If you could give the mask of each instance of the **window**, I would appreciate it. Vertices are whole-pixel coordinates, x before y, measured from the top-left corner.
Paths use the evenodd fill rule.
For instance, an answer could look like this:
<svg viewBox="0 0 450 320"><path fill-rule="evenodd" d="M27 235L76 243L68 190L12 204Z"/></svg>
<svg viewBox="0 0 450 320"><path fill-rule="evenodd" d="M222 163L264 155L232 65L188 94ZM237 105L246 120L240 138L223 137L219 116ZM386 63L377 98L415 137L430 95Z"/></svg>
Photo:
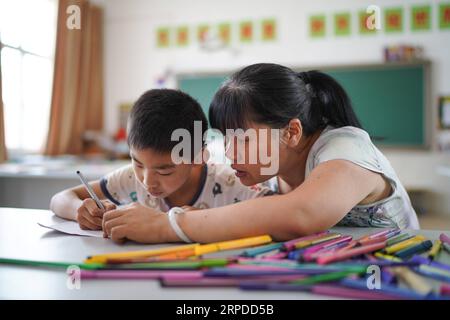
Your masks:
<svg viewBox="0 0 450 320"><path fill-rule="evenodd" d="M0 0L0 53L2 76L6 147L12 156L27 153L37 153L41 151L46 140L48 129L53 73L54 50L56 35L57 0Z"/></svg>

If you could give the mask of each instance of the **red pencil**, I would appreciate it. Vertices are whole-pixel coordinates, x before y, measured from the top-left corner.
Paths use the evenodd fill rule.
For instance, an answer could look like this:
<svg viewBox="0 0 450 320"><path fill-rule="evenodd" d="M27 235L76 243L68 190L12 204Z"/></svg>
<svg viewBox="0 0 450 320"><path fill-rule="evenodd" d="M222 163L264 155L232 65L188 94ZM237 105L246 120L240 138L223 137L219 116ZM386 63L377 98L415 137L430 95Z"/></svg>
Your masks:
<svg viewBox="0 0 450 320"><path fill-rule="evenodd" d="M447 295L450 296L450 285L444 284L442 284L440 289L440 293L443 295Z"/></svg>

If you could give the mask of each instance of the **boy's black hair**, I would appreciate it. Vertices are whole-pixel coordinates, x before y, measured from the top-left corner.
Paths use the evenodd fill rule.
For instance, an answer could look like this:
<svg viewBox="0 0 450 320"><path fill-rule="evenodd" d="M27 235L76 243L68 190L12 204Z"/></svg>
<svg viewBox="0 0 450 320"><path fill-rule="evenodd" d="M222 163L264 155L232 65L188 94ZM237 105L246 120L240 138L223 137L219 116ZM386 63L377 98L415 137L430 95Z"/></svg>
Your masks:
<svg viewBox="0 0 450 320"><path fill-rule="evenodd" d="M129 146L139 150L149 149L162 153L171 152L173 147L181 141L171 141L172 132L177 129L186 129L191 134L191 146L194 147L194 121L201 121L202 129L202 136L208 128L208 124L207 119L199 103L193 98L187 94L178 90L168 89L151 89L142 94L132 107L128 121L127 130L127 137ZM192 158L201 150L192 149ZM203 138L200 146L204 146Z"/></svg>
<svg viewBox="0 0 450 320"><path fill-rule="evenodd" d="M297 73L286 67L276 64L262 63L248 66L232 75L216 93L211 103L209 111L209 117L212 128L216 128L223 132L228 128L233 129L239 128L246 129L250 122L263 123L275 128L281 128L287 125L291 119L296 118L300 119L305 134L310 135L324 128L328 125L335 127L352 126L361 128L361 125L352 107L350 99L340 84L333 77L318 71L310 71Z"/></svg>

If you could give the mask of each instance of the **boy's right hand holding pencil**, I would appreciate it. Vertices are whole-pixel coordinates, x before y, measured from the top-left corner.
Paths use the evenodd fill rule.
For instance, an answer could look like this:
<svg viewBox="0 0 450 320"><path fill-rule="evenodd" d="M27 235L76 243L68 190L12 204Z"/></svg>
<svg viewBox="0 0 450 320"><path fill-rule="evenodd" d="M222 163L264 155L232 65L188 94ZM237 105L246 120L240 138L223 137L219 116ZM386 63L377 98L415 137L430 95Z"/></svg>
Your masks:
<svg viewBox="0 0 450 320"><path fill-rule="evenodd" d="M87 198L83 200L81 206L77 210L77 214L76 219L81 229L86 230L102 230L102 222L104 213L108 211L116 209L116 205L108 200L100 200L101 203L104 208L100 208L97 204L95 200L91 198Z"/></svg>
<svg viewBox="0 0 450 320"><path fill-rule="evenodd" d="M76 219L79 224L81 229L102 230L103 216L105 212L116 209L116 206L111 202L107 200L100 200L97 196L92 188L79 170L77 173L82 183L85 187L91 198L84 199L81 205L77 210L77 214Z"/></svg>

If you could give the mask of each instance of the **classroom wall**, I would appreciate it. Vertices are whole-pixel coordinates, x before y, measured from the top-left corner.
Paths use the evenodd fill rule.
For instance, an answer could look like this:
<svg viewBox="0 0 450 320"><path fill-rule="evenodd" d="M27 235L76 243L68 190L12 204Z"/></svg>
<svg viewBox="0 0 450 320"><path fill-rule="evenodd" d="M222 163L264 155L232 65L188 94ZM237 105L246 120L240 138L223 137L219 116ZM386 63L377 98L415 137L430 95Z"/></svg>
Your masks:
<svg viewBox="0 0 450 320"><path fill-rule="evenodd" d="M450 94L450 31L437 30L437 20L433 19L433 31L412 33L409 27L409 11L405 10L405 31L397 35L387 35L383 32L369 36L360 35L357 31L357 13L371 4L385 6L401 6L406 9L415 4L431 3L436 11L438 1L409 1L387 0L370 1L354 0L323 0L319 1L293 0L229 0L225 1L201 0L190 1L176 0L96 0L105 7L105 103L106 131L111 134L117 129L118 119L117 106L121 103L134 101L143 91L157 86L156 80L169 69L174 73L227 71L258 62L273 62L298 67L302 66L371 63L383 62L382 48L386 45L399 43L424 46L425 57L432 61L432 95L434 103L438 95ZM174 26L186 24L191 27L204 23L232 22L232 27L237 26L240 21L248 19L253 21L274 17L277 21L278 41L266 43L259 41L249 44L233 43L234 51L207 53L201 50L193 38L187 48L156 49L155 28L166 25ZM436 172L437 166L444 164L450 165L450 156L437 153L434 145L431 151L384 150L406 186L431 190L433 196L428 198L427 206L433 211L450 215L450 178L439 176ZM311 39L308 34L307 19L312 13L326 13L329 22L334 13L342 10L352 12L352 36L341 38L332 37L332 25L328 22L328 36L324 39ZM432 104L429 115L436 119L436 105ZM166 86L176 86L171 77ZM237 27L233 28L233 37L237 39Z"/></svg>

